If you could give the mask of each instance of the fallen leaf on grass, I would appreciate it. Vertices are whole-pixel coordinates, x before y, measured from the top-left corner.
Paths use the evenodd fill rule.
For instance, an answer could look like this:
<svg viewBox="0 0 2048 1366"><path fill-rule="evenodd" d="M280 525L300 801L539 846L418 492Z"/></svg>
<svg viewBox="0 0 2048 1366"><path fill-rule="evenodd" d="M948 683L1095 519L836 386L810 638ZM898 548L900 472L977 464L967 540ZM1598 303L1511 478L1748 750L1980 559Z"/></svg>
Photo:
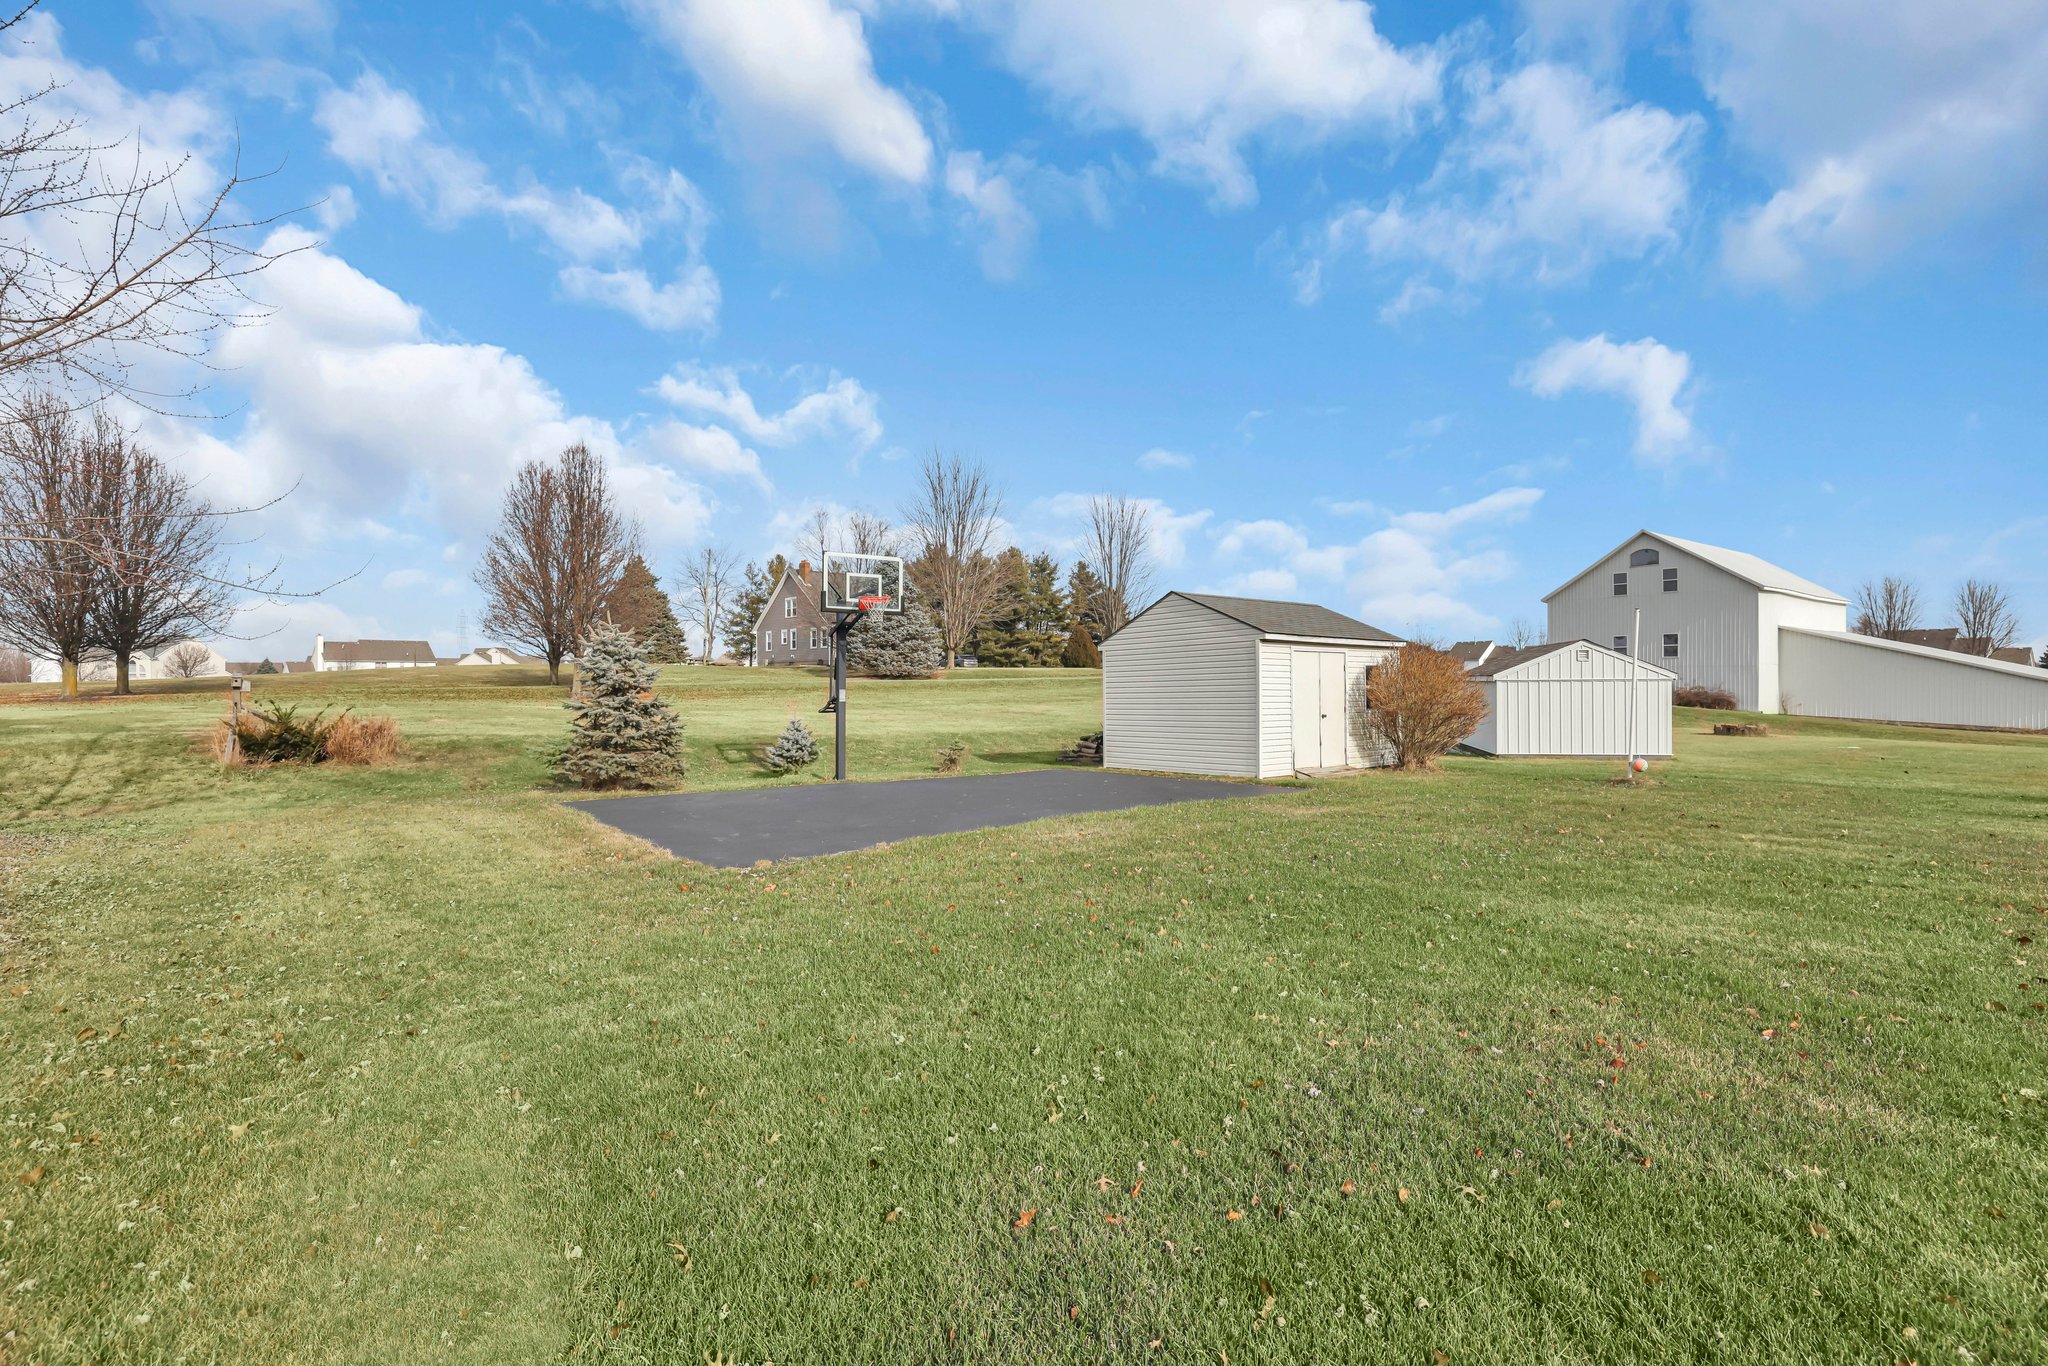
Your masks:
<svg viewBox="0 0 2048 1366"><path fill-rule="evenodd" d="M1340 1194L1347 1196L1352 1195L1356 1189L1356 1184L1354 1180L1347 1179L1340 1184L1339 1189Z"/></svg>
<svg viewBox="0 0 2048 1366"><path fill-rule="evenodd" d="M1397 1190L1397 1199L1399 1203L1405 1204L1410 1200L1411 1191L1404 1187Z"/></svg>
<svg viewBox="0 0 2048 1366"><path fill-rule="evenodd" d="M43 1178L46 1172L45 1166L39 1165L19 1175L17 1179L21 1185L33 1185L39 1183Z"/></svg>
<svg viewBox="0 0 2048 1366"><path fill-rule="evenodd" d="M230 1138L238 1140L246 1136L254 1121L249 1121L239 1124L232 1124L227 1127Z"/></svg>
<svg viewBox="0 0 2048 1366"><path fill-rule="evenodd" d="M1643 1277L1648 1284L1654 1285L1661 1284L1662 1278L1656 1271L1646 1268L1643 1272Z"/></svg>
<svg viewBox="0 0 2048 1366"><path fill-rule="evenodd" d="M1238 1221L1242 1219L1243 1215L1241 1211L1233 1210L1228 1210L1225 1215L1226 1221Z"/></svg>
<svg viewBox="0 0 2048 1366"><path fill-rule="evenodd" d="M1038 1212L1036 1208L1024 1209L1013 1222L1013 1230L1025 1230L1032 1226Z"/></svg>

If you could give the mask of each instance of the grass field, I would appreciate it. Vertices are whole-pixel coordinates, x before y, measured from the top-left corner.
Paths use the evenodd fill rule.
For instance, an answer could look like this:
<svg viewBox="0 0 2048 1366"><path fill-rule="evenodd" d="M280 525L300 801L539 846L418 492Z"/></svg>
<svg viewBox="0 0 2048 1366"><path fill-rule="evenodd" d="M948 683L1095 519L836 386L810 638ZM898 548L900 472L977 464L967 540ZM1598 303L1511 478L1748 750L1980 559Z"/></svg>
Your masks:
<svg viewBox="0 0 2048 1366"><path fill-rule="evenodd" d="M1770 739L1715 739L1681 712L1679 756L1630 788L1605 764L1458 760L1428 779L1375 773L1275 798L1074 818L760 870L721 872L660 857L561 807L538 754L565 724L557 695L513 670L281 679L276 691L398 716L412 753L393 769L221 772L194 741L219 709L218 683L117 702L37 703L0 688L0 1095L10 1167L0 1197L0 1359L28 1361L1007 1362L2048 1361L2048 982L2031 941L2048 931L2048 740L1777 720ZM1042 764L1099 716L1095 676L980 672L924 683L855 683L856 776L925 772L939 744L966 739L971 773ZM764 783L750 751L823 697L818 677L679 669L664 682L689 723L693 787Z"/></svg>

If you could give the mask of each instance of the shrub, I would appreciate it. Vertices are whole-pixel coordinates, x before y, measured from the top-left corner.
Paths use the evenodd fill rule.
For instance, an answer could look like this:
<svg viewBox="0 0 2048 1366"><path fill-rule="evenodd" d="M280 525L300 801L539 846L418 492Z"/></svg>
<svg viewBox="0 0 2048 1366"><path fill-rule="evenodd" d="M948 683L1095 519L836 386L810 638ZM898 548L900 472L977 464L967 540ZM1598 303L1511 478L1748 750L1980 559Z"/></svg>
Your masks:
<svg viewBox="0 0 2048 1366"><path fill-rule="evenodd" d="M909 678L928 677L943 667L944 657L940 632L927 611L915 597L910 597L902 614L871 612L849 632L847 666L852 673L885 678Z"/></svg>
<svg viewBox="0 0 2048 1366"><path fill-rule="evenodd" d="M368 766L387 762L396 756L399 746L399 730L395 718L388 716L361 717L345 712L330 724L324 736L322 757L325 761L349 765Z"/></svg>
<svg viewBox="0 0 2048 1366"><path fill-rule="evenodd" d="M1085 626L1076 625L1068 637L1061 660L1066 668L1101 669L1102 658L1097 644Z"/></svg>
<svg viewBox="0 0 2048 1366"><path fill-rule="evenodd" d="M963 741L956 740L936 753L935 772L944 775L955 774L959 772L969 752L969 746Z"/></svg>
<svg viewBox="0 0 2048 1366"><path fill-rule="evenodd" d="M230 749L230 724L224 721L214 736L214 753L220 759L246 765L285 763L370 765L389 761L398 751L399 731L394 717L358 717L346 710L330 718L324 709L308 719L301 715L301 708L286 704L273 704L268 711L247 710L232 728L234 743Z"/></svg>
<svg viewBox="0 0 2048 1366"><path fill-rule="evenodd" d="M1726 691L1695 685L1685 685L1674 688L1673 695L1674 705L1685 707L1732 710L1737 707L1736 697Z"/></svg>
<svg viewBox="0 0 2048 1366"><path fill-rule="evenodd" d="M599 622L585 637L577 661L577 694L564 705L574 712L570 736L556 763L559 773L589 789L657 785L686 772L682 752L682 723L672 708L654 695L659 669L630 635L607 622Z"/></svg>
<svg viewBox="0 0 2048 1366"><path fill-rule="evenodd" d="M1397 765L1405 770L1433 769L1435 761L1468 738L1488 714L1483 692L1453 656L1426 646L1410 644L1367 672L1353 687L1351 718L1354 738L1362 748L1390 750Z"/></svg>
<svg viewBox="0 0 2048 1366"><path fill-rule="evenodd" d="M763 761L770 770L777 773L799 772L817 759L817 742L807 724L800 718L792 717L778 739L763 752Z"/></svg>

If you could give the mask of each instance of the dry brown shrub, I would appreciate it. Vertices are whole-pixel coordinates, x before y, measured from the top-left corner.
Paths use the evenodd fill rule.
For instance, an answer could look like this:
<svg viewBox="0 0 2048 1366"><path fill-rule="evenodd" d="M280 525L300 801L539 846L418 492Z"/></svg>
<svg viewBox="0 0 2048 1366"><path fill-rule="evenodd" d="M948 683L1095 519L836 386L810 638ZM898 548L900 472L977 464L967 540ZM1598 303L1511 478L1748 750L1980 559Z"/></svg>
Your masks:
<svg viewBox="0 0 2048 1366"><path fill-rule="evenodd" d="M1470 736L1488 714L1484 694L1455 657L1427 646L1410 644L1372 669L1355 685L1352 711L1354 737L1363 748L1390 750L1398 767L1408 770L1429 770L1436 761Z"/></svg>
<svg viewBox="0 0 2048 1366"><path fill-rule="evenodd" d="M1709 709L1735 710L1737 704L1736 698L1726 691L1697 685L1683 685L1674 689L1673 702L1675 706Z"/></svg>
<svg viewBox="0 0 2048 1366"><path fill-rule="evenodd" d="M366 766L387 763L396 757L399 747L399 730L395 718L388 716L361 717L351 713L343 713L326 731L323 747L323 759L335 763Z"/></svg>

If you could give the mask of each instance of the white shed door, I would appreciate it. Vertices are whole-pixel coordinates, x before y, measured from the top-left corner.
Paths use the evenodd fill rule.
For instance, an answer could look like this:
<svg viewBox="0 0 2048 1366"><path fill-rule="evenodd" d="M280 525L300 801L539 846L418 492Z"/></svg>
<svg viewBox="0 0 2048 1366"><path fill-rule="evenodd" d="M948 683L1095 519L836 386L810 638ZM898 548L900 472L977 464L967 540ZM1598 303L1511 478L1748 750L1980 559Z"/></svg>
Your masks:
<svg viewBox="0 0 2048 1366"><path fill-rule="evenodd" d="M1343 767L1346 761L1345 724L1345 655L1340 651L1295 650L1292 656L1294 768L1307 769Z"/></svg>

